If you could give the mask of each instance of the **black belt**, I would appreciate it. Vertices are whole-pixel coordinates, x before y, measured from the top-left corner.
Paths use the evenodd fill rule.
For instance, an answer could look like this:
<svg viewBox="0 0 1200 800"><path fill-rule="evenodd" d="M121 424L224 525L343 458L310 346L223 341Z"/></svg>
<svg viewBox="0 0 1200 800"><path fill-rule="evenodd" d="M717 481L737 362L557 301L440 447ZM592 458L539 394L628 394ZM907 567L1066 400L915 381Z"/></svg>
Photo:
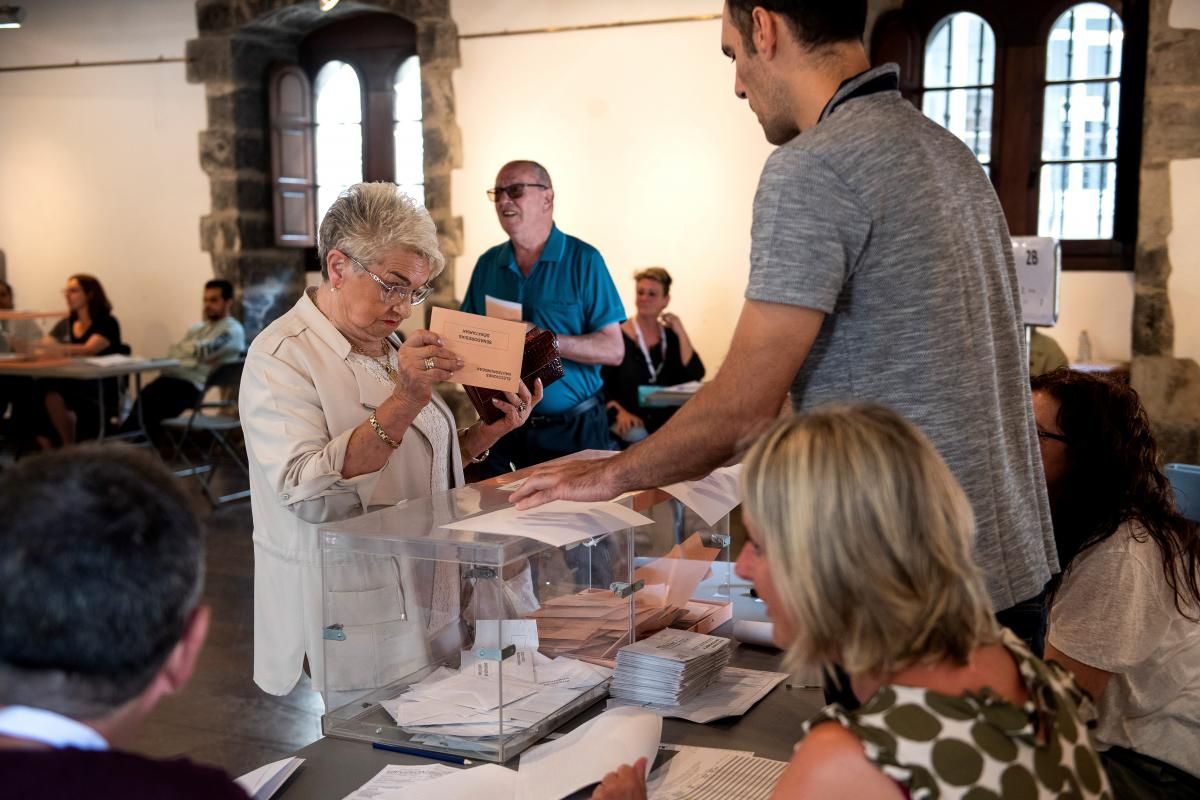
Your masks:
<svg viewBox="0 0 1200 800"><path fill-rule="evenodd" d="M562 413L553 415L531 415L526 422L526 427L534 428L547 425L558 424L574 418L600 405L602 401L600 395L596 394Z"/></svg>

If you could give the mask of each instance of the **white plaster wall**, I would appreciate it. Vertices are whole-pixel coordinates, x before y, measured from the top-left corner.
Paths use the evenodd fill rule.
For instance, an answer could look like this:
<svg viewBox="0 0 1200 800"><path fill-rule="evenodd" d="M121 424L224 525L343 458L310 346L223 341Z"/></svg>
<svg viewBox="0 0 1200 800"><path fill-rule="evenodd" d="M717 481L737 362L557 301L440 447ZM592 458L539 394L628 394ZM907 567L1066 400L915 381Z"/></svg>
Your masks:
<svg viewBox="0 0 1200 800"><path fill-rule="evenodd" d="M547 165L556 185L556 219L562 229L600 248L628 310L633 311L633 270L648 265L667 266L674 278L672 309L682 318L710 371L724 359L747 279L751 207L757 179L770 148L747 105L733 96L733 66L719 51L720 21L716 20L592 31L465 40L461 43L462 67L455 75L458 120L463 132L464 166L453 178L455 212L464 217L465 251L457 266L456 291L461 298L478 255L504 238L485 194L501 164L515 158L532 158ZM509 29L720 13L721 0L542 0L518 3L482 0L453 0L452 10L461 34Z"/></svg>
<svg viewBox="0 0 1200 800"><path fill-rule="evenodd" d="M198 163L197 133L205 126L204 87L186 83L183 63L169 64L0 73L0 248L7 253L7 271L21 307L54 310L64 308L61 290L69 273L92 272L101 279L122 325L123 335L138 353L161 354L199 315L202 282L211 277L211 262L199 246L199 218L209 209L208 182ZM26 3L26 24L19 30L0 30L0 66L183 56L185 40L196 37L194 3L187 0L38 0Z"/></svg>
<svg viewBox="0 0 1200 800"><path fill-rule="evenodd" d="M1172 0L1168 20L1170 26L1176 28L1200 28L1200 0Z"/></svg>
<svg viewBox="0 0 1200 800"><path fill-rule="evenodd" d="M1191 358L1200 361L1200 223L1200 159L1174 160L1170 165L1170 199L1172 214L1172 230L1168 237L1168 249L1172 270L1167 284L1175 326L1174 355L1181 358Z"/></svg>

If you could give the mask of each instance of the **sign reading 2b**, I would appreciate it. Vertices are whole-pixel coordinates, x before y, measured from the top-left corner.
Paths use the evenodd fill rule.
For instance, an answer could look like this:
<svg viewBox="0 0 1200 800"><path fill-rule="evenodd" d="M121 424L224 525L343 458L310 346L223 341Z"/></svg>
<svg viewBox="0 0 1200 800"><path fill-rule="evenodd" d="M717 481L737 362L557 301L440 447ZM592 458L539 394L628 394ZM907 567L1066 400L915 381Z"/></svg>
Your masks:
<svg viewBox="0 0 1200 800"><path fill-rule="evenodd" d="M1020 292L1022 320L1025 325L1053 326L1057 320L1059 309L1058 301L1061 265L1061 249L1058 241L1048 237L1011 237Z"/></svg>

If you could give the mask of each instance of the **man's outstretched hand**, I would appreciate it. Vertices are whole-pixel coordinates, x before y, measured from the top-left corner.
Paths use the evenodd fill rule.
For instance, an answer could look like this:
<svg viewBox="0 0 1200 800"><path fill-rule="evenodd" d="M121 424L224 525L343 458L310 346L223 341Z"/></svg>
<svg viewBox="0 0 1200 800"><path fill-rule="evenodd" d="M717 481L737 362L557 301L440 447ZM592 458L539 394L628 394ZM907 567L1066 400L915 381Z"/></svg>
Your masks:
<svg viewBox="0 0 1200 800"><path fill-rule="evenodd" d="M531 474L513 494L512 500L518 509L525 510L555 500L596 501L611 500L623 491L611 475L611 459L569 462L540 469Z"/></svg>

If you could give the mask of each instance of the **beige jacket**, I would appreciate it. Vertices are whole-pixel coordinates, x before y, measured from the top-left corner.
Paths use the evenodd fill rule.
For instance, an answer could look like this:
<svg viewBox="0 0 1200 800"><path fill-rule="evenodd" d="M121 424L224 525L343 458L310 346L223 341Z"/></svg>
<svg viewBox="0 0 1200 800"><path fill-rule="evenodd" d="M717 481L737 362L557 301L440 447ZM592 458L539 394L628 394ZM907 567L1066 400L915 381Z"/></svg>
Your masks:
<svg viewBox="0 0 1200 800"><path fill-rule="evenodd" d="M414 424L403 436L400 446L380 471L345 480L340 474L350 435L390 393L389 389L348 358L351 346L306 294L297 304L258 335L250 346L241 384L240 404L249 460L255 561L254 680L265 692L288 694L300 677L304 655L308 657L315 689L326 690L323 644L323 596L318 528L324 523L361 514L371 505L388 505L433 493L432 454L429 435ZM372 658L356 659L361 676L331 676L330 691L356 688L420 663L425 631L404 610L403 588L397 592L398 564L388 578L386 565L373 564L334 579L343 585L330 587L347 607L368 608L372 633L353 645ZM464 484L461 459L454 434L455 419L436 393L433 400L450 432L451 487Z"/></svg>

